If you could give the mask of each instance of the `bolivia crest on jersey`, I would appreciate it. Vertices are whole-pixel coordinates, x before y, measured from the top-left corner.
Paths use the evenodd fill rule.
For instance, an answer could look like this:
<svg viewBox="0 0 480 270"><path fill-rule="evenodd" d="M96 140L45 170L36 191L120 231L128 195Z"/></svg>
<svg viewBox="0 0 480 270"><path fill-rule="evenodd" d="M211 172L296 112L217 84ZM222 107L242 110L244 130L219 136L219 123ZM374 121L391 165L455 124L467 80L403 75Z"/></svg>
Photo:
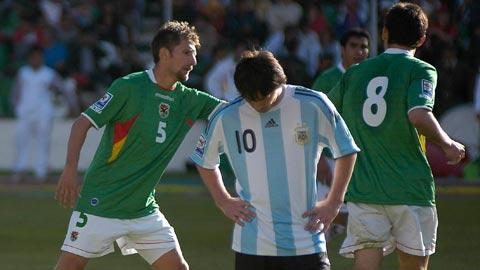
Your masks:
<svg viewBox="0 0 480 270"><path fill-rule="evenodd" d="M308 126L304 123L300 124L297 124L297 126L294 131L295 131L295 142L300 145L304 145L309 143L310 139L309 130Z"/></svg>
<svg viewBox="0 0 480 270"><path fill-rule="evenodd" d="M70 237L70 239L72 242L77 240L78 238L79 232L75 231L72 231Z"/></svg>
<svg viewBox="0 0 480 270"><path fill-rule="evenodd" d="M167 118L169 114L170 105L166 103L162 102L161 104L160 102L159 109L159 114L161 118Z"/></svg>
<svg viewBox="0 0 480 270"><path fill-rule="evenodd" d="M108 92L104 94L105 95L89 107L92 109L92 110L98 113L101 113L103 109L107 106L110 101L112 100L113 96L111 93Z"/></svg>

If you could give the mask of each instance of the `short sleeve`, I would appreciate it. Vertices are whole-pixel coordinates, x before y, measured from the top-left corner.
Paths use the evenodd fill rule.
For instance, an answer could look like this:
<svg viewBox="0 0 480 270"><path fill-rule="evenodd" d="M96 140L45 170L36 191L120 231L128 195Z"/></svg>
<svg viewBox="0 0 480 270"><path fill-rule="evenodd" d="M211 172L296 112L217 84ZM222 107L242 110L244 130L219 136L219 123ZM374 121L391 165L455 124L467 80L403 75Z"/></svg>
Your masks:
<svg viewBox="0 0 480 270"><path fill-rule="evenodd" d="M412 110L416 108L424 108L428 110L432 110L434 105L435 94L435 90L437 82L437 75L436 71L434 67L425 63L420 63L415 69L412 74L413 78L408 89L408 111Z"/></svg>
<svg viewBox="0 0 480 270"><path fill-rule="evenodd" d="M328 98L324 98L324 104L321 104L321 108L320 113L322 114L319 118L321 122L318 131L320 140L319 143L330 149L335 159L344 156L361 151L356 144L345 122L336 109L332 102Z"/></svg>
<svg viewBox="0 0 480 270"><path fill-rule="evenodd" d="M197 143L194 151L191 156L192 161L199 166L208 169L213 169L219 166L220 161L219 156L223 151L223 138L222 133L223 128L218 116L217 118L212 119L199 139Z"/></svg>
<svg viewBox="0 0 480 270"><path fill-rule="evenodd" d="M94 103L81 114L87 117L90 121L97 129L102 127L113 120L118 119L121 111L127 102L129 94L128 84L120 78L113 83L102 97Z"/></svg>
<svg viewBox="0 0 480 270"><path fill-rule="evenodd" d="M196 91L195 102L200 110L197 119L208 119L214 110L221 104L222 104L222 101L206 93L200 91Z"/></svg>

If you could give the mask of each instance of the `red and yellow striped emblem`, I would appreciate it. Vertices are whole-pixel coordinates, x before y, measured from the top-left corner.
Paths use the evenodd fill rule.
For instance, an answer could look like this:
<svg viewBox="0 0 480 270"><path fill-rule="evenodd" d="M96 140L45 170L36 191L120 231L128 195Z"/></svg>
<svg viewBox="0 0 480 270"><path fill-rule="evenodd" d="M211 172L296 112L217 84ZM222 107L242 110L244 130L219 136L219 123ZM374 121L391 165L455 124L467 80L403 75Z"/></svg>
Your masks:
<svg viewBox="0 0 480 270"><path fill-rule="evenodd" d="M131 127L134 123L138 117L138 114L131 119L125 122L120 123L116 123L114 127L114 131L113 144L112 151L111 155L108 160L108 163L110 163L117 159L118 156L128 136L128 133Z"/></svg>

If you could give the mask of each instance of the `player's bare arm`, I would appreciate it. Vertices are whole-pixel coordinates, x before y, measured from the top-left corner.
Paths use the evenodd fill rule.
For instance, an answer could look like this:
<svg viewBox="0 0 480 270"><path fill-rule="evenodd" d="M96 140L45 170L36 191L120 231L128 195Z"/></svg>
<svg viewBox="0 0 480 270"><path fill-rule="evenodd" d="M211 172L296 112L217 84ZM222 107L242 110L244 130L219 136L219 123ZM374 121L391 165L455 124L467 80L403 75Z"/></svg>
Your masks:
<svg viewBox="0 0 480 270"><path fill-rule="evenodd" d="M222 177L220 172L218 168L214 169L208 169L197 166L198 171L200 175L211 194L218 208L220 208L224 215L236 223L242 226L244 225L244 222L249 222L255 217L255 213L250 209L252 207L248 202L244 201L237 197L232 197L226 189L223 183Z"/></svg>
<svg viewBox="0 0 480 270"><path fill-rule="evenodd" d="M77 171L80 152L86 137L88 131L92 126L91 122L86 117L82 115L74 122L72 126L68 143L66 162L58 183L56 188L55 199L64 207L73 207L79 194L79 185L77 177Z"/></svg>
<svg viewBox="0 0 480 270"><path fill-rule="evenodd" d="M432 112L425 109L419 108L417 109L411 110L408 114L409 119L418 131L419 133L424 135L429 140L441 147L444 152L449 164L456 164L462 160L465 156L465 149L464 145L453 140L446 133L441 127Z"/></svg>
<svg viewBox="0 0 480 270"><path fill-rule="evenodd" d="M328 229L329 225L337 215L344 200L345 193L352 174L357 154L353 153L336 159L336 164L331 189L326 199L317 202L314 208L307 211L303 214L303 218L310 217L310 219L304 229L310 231L324 230Z"/></svg>

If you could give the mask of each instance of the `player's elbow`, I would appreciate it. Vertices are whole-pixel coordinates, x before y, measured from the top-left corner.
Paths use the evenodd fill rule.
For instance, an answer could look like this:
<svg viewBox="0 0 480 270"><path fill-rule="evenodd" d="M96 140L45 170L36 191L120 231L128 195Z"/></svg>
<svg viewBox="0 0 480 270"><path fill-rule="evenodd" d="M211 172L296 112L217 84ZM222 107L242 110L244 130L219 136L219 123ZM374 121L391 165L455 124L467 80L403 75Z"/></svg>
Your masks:
<svg viewBox="0 0 480 270"><path fill-rule="evenodd" d="M416 127L422 126L426 119L428 119L428 114L432 112L422 108L417 108L419 109L414 109L408 112L408 118L412 125Z"/></svg>

